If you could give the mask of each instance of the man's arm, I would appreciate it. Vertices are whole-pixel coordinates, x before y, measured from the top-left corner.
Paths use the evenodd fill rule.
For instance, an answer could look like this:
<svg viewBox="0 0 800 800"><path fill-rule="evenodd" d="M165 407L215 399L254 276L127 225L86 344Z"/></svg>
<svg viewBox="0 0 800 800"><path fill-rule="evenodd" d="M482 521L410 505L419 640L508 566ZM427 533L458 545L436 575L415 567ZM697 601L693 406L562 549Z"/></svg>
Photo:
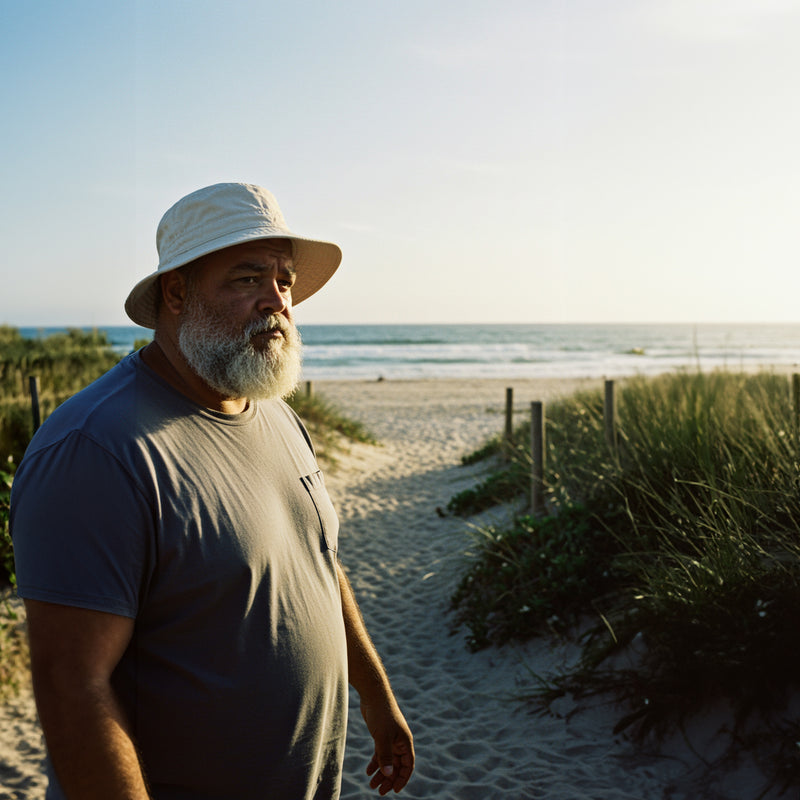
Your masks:
<svg viewBox="0 0 800 800"><path fill-rule="evenodd" d="M134 621L126 617L26 599L33 680L37 706L53 768L64 792L70 800L146 800L148 795L138 757L125 719L112 688L110 679L132 636Z"/></svg>
<svg viewBox="0 0 800 800"><path fill-rule="evenodd" d="M341 566L337 565L342 601L342 607L346 633L349 670L349 681L360 694L362 714L375 743L375 751L367 769L367 774L372 776L370 786L384 796L391 790L398 792L406 785L413 771L415 758L412 734L398 706L382 663L368 634L350 584Z"/></svg>

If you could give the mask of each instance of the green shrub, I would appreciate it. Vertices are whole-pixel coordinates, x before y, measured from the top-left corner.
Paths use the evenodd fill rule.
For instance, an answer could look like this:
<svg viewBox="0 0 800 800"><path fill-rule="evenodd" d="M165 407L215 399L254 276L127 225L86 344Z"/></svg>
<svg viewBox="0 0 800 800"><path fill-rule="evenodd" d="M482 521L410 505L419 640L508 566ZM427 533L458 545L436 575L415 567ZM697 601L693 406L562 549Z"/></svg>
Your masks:
<svg viewBox="0 0 800 800"><path fill-rule="evenodd" d="M560 632L573 625L594 601L619 585L621 576L613 562L620 549L617 541L585 508L573 507L560 514L539 519L529 516L518 517L510 530L502 530L492 527L481 530L477 542L480 554L461 581L452 599L456 624L465 624L469 630L468 642L472 650L555 630ZM595 568L598 562L608 566L601 572Z"/></svg>
<svg viewBox="0 0 800 800"><path fill-rule="evenodd" d="M520 495L520 487L525 481L530 482L530 466L522 459L513 459L508 467L491 474L472 489L467 489L457 494L448 502L447 510L455 514L465 516L477 513L491 507L514 499Z"/></svg>
<svg viewBox="0 0 800 800"><path fill-rule="evenodd" d="M605 443L601 392L578 395L547 407L547 500L559 526L545 520L517 520L509 531L488 531L453 599L460 620L468 625L470 646L483 646L545 632L548 613L566 622L584 615L600 620L585 641L583 660L575 670L553 682L549 691L615 690L631 709L621 726L634 725L639 732L669 724L719 698L730 701L740 716L782 704L786 690L800 682L800 652L791 629L800 594L800 510L798 440L787 378L769 373L750 375L718 373L681 373L626 381L617 399L618 446L614 451ZM635 639L643 647L635 665L621 670L608 658ZM523 498L529 490L529 479L524 470L516 491ZM555 580L548 580L539 562L550 563ZM529 432L520 430L517 451L523 448ZM516 560L502 557L510 550Z"/></svg>

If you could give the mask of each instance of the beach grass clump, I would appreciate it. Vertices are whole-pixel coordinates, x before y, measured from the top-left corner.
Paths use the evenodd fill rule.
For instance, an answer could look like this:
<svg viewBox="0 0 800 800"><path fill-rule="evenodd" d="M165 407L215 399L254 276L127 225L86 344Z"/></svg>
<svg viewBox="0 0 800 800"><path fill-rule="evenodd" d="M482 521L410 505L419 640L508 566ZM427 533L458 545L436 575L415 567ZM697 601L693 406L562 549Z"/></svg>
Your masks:
<svg viewBox="0 0 800 800"><path fill-rule="evenodd" d="M13 555L8 523L10 494L14 465L9 461L6 465L0 465L0 702L15 695L26 681L28 673L28 651L27 642L20 619L20 613L12 604L11 596L15 585Z"/></svg>
<svg viewBox="0 0 800 800"><path fill-rule="evenodd" d="M551 509L582 503L581 498L590 497L596 502L608 488L608 475L613 463L610 452L596 444L603 439L603 401L600 391L582 391L556 402L547 409L546 461L550 469L547 478L548 503ZM448 510L457 515L467 516L515 499L527 502L531 478L530 426L527 422L515 428L511 441L496 435L475 451L464 456L461 462L466 465L489 461L493 466L492 471L475 486L458 493L449 501ZM560 468L567 463L570 471Z"/></svg>
<svg viewBox="0 0 800 800"><path fill-rule="evenodd" d="M494 526L477 529L475 537L480 554L460 582L452 599L456 625L464 624L469 628L468 644L473 650L531 636L531 631L552 631L560 634L572 627L592 604L615 587L619 578L612 567L601 572L594 568L596 562L611 563L609 554L617 549L615 539L585 508L576 506L565 510L563 514L538 518L528 515L516 516L513 526L506 531Z"/></svg>
<svg viewBox="0 0 800 800"><path fill-rule="evenodd" d="M115 365L122 358L112 347L105 332L97 330L86 331L74 328L62 333L56 333L36 338L23 338L18 329L8 326L0 326L0 395L4 397L24 395L27 391L27 382L29 375L39 377L43 391L59 394L75 392Z"/></svg>
<svg viewBox="0 0 800 800"><path fill-rule="evenodd" d="M453 496L447 504L447 510L457 515L468 516L492 507L518 498L520 494L520 486L530 481L530 466L524 457L514 457L504 466L491 473L476 486L462 491Z"/></svg>
<svg viewBox="0 0 800 800"><path fill-rule="evenodd" d="M29 383L29 378L34 377L39 380L39 403L41 418L45 418L62 402L97 378L117 363L121 357L112 347L105 332L74 329L33 339L23 338L18 329L10 326L0 326L0 458L10 455L18 464L33 433L33 421Z"/></svg>
<svg viewBox="0 0 800 800"><path fill-rule="evenodd" d="M310 394L298 390L286 400L308 429L314 444L317 455L331 466L337 462L336 453L346 449L348 441L377 444L376 440L363 424L346 416L336 405L319 393Z"/></svg>
<svg viewBox="0 0 800 800"><path fill-rule="evenodd" d="M613 690L630 708L620 727L633 726L640 732L666 726L714 701L730 702L740 717L782 706L787 692L800 681L800 648L796 647L794 614L800 600L800 509L798 440L788 380L771 372L753 375L718 372L673 374L628 380L618 396L617 446L609 446L604 435L601 393L583 393L548 406L546 488L551 517L541 519L518 518L506 531L488 530L452 600L458 619L468 627L470 646L482 646L547 633L554 615L561 621L597 619L584 637L583 656L576 668L549 685L553 693ZM622 668L617 657L633 643L637 656ZM522 498L529 489L528 478L517 487ZM528 432L522 427L518 451ZM544 565L552 562L552 581ZM512 551L516 560L501 555Z"/></svg>
<svg viewBox="0 0 800 800"><path fill-rule="evenodd" d="M13 600L9 591L5 590L0 593L0 703L17 695L23 687L30 684L30 660L28 643L24 628L24 618L19 601Z"/></svg>

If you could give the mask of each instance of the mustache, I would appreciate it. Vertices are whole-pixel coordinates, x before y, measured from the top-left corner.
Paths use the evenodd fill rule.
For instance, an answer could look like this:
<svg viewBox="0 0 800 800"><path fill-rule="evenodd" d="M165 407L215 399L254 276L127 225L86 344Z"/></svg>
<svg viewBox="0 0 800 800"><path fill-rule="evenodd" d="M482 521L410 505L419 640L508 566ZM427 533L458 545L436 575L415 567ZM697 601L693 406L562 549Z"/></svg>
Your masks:
<svg viewBox="0 0 800 800"><path fill-rule="evenodd" d="M249 324L246 330L246 334L247 338L263 333L271 333L277 331L286 336L290 334L292 328L291 324L283 315L273 314L266 318Z"/></svg>

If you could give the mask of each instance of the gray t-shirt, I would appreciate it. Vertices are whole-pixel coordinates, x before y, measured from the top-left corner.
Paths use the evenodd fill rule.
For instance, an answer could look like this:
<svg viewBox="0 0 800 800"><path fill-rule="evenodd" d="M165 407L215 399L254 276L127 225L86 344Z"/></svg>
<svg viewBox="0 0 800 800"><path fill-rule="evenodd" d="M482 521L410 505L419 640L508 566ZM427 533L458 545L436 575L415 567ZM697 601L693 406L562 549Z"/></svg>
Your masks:
<svg viewBox="0 0 800 800"><path fill-rule="evenodd" d="M336 567L338 522L304 428L283 401L258 402L239 415L225 415L197 406L160 379L134 354L56 410L35 436L14 478L11 521L19 593L22 597L125 615L136 620L134 637L113 678L131 724L153 795L158 800L229 800L338 798L346 723L346 645ZM47 798L62 797L53 784Z"/></svg>

